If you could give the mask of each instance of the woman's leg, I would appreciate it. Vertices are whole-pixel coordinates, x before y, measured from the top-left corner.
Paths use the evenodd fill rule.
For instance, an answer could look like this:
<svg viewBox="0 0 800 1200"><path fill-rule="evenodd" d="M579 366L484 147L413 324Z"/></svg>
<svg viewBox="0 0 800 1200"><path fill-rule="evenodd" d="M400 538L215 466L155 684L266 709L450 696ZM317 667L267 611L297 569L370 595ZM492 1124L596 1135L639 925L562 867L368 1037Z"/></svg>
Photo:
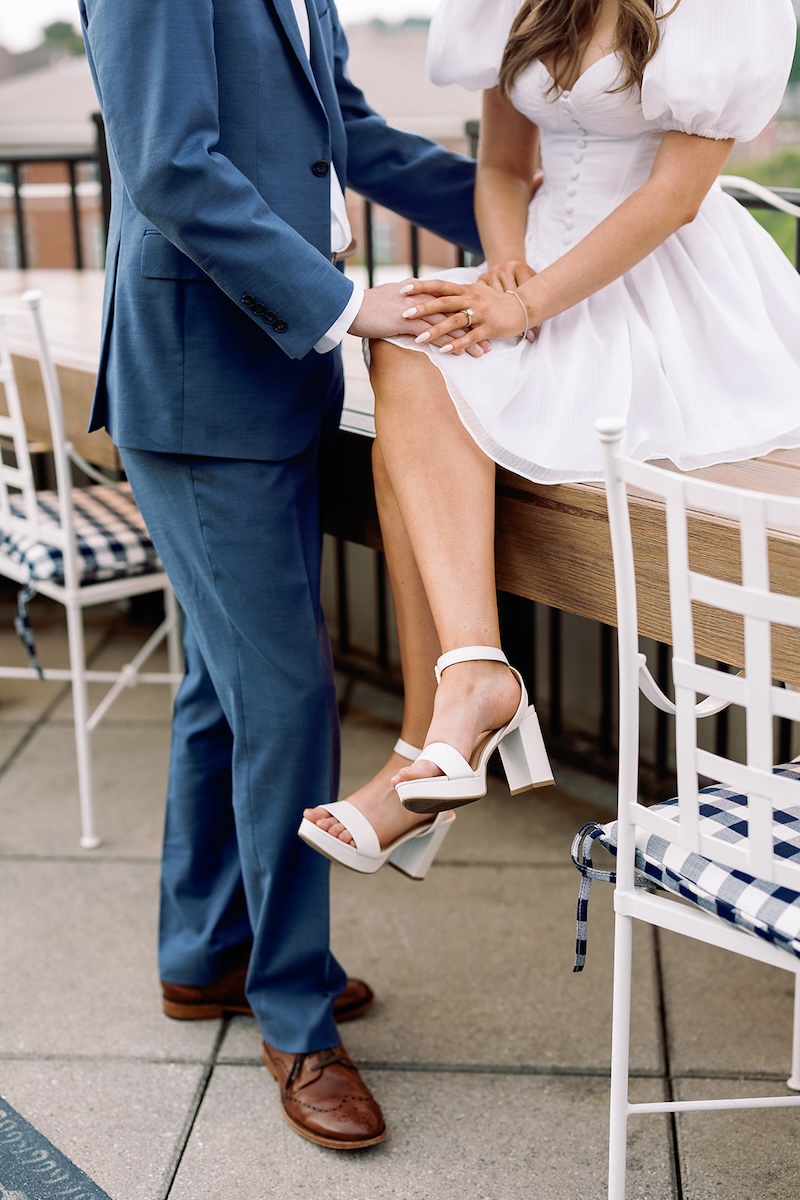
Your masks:
<svg viewBox="0 0 800 1200"><path fill-rule="evenodd" d="M404 524L443 653L467 645L500 645L494 567L494 511L495 465L479 448L461 423L438 369L423 354L404 350L384 341L373 344L371 376L376 398L376 424L384 466ZM424 743L446 741L468 759L481 732L503 726L513 715L519 703L519 686L506 665L481 661L456 664L445 671L435 695L434 714ZM403 780L441 773L423 758L398 772Z"/></svg>
<svg viewBox="0 0 800 1200"><path fill-rule="evenodd" d="M431 721L436 687L433 666L441 651L433 620L408 536L384 463L380 442L377 438L373 448L373 470L376 498L395 610L404 687L404 706L402 738L413 745L421 747ZM347 798L369 818L382 845L387 845L416 825L430 819L407 812L400 804L390 779L409 761L393 751L388 760L372 779ZM304 816L332 835L352 844L352 835L322 807L306 810Z"/></svg>

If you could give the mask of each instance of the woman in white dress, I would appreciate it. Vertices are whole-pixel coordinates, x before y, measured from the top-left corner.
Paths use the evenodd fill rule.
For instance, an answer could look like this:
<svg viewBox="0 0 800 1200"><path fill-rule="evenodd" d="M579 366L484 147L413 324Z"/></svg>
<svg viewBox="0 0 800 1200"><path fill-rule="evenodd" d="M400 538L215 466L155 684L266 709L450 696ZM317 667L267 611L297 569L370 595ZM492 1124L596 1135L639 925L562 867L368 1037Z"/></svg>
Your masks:
<svg viewBox="0 0 800 1200"><path fill-rule="evenodd" d="M376 396L375 481L396 610L405 685L403 736L381 772L347 801L307 811L299 833L323 854L368 873L387 862L422 878L453 821L451 809L484 795L487 757L499 746L513 792L551 781L546 755L522 682L500 652L493 559L495 462L539 483L591 480L603 475L593 420L610 413L626 417L625 452L640 459L667 458L684 470L800 445L800 279L768 234L716 183L735 139L753 139L772 118L784 93L797 27L791 0L532 0L517 0L443 0L430 28L429 67L433 81L485 89L475 206L487 263L407 286L410 316L444 316L432 334L372 343L371 376ZM544 181L532 195L532 179L540 162ZM438 656L437 688L430 670Z"/></svg>

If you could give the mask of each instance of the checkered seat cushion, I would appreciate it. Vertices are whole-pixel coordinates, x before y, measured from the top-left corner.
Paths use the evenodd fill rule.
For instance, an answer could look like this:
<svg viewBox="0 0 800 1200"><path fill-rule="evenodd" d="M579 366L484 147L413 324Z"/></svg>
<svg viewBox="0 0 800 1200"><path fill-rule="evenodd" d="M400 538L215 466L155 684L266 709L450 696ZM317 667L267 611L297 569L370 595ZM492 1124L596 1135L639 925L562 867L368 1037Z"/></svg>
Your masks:
<svg viewBox="0 0 800 1200"><path fill-rule="evenodd" d="M637 885L660 887L676 894L712 914L800 957L800 893L772 884L689 851L645 830L638 830L636 854ZM582 876L579 899L575 970L581 970L585 960L589 889L594 878L614 883L615 873L594 869L590 850L596 840L614 855L617 849L617 821L605 824L589 823L578 832L572 846L572 859ZM701 790L701 832L733 844L747 835L747 798L729 789L716 785ZM785 859L800 862L800 786L796 806L775 809L773 829L775 852ZM774 768L775 773L800 782L800 759ZM655 805L654 810L677 820L677 798Z"/></svg>
<svg viewBox="0 0 800 1200"><path fill-rule="evenodd" d="M160 563L128 484L74 488L72 495L80 583L91 583L160 570ZM57 493L40 491L37 495L40 522L36 532L0 529L0 550L15 562L28 568L30 584L40 581L64 582L64 563L62 550L55 540L48 539L48 530L58 531L60 527ZM19 518L24 518L24 509L12 502L12 513Z"/></svg>

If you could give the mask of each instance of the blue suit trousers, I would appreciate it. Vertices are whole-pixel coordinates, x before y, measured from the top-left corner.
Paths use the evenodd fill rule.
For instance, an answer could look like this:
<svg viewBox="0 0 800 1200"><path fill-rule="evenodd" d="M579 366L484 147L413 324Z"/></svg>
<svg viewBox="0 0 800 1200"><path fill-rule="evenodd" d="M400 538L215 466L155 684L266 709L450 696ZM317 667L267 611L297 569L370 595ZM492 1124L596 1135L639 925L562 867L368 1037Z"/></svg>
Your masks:
<svg viewBox="0 0 800 1200"><path fill-rule="evenodd" d="M120 448L135 496L185 615L186 676L176 698L163 856L159 964L161 977L175 983L202 984L217 978L252 940L247 992L266 1041L284 1051L301 1053L334 1045L340 1040L332 1017L332 1002L345 983L345 974L329 950L329 864L296 836L303 808L336 799L339 767L338 723L330 648L319 598L321 544L316 446L287 461L267 462L167 454Z"/></svg>

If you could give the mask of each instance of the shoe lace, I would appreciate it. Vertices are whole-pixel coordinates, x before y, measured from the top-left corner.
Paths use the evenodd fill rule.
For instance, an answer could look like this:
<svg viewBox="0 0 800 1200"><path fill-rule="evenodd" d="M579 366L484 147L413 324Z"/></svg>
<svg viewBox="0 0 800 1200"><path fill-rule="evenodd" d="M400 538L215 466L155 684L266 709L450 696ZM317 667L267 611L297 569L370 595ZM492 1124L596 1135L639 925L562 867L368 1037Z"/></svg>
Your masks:
<svg viewBox="0 0 800 1200"><path fill-rule="evenodd" d="M316 1056L316 1062L309 1062L309 1070L314 1071L317 1078L328 1066L340 1065L352 1070L358 1070L343 1050L335 1048L331 1048L316 1052L299 1053L295 1055L284 1086L284 1094L288 1094L292 1086L298 1078L306 1060Z"/></svg>

